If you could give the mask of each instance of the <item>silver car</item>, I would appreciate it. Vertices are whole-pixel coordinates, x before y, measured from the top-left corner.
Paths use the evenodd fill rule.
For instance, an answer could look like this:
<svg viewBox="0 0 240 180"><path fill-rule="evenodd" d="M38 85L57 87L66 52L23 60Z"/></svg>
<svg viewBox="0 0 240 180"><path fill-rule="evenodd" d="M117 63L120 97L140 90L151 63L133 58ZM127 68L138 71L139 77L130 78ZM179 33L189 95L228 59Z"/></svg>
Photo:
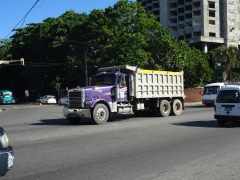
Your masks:
<svg viewBox="0 0 240 180"><path fill-rule="evenodd" d="M13 147L9 145L8 137L7 137L6 133L2 127L0 127L0 176L4 176L13 166L14 162L14 156Z"/></svg>
<svg viewBox="0 0 240 180"><path fill-rule="evenodd" d="M58 102L59 105L67 105L68 103L68 96L64 96L66 97L61 97L59 101Z"/></svg>

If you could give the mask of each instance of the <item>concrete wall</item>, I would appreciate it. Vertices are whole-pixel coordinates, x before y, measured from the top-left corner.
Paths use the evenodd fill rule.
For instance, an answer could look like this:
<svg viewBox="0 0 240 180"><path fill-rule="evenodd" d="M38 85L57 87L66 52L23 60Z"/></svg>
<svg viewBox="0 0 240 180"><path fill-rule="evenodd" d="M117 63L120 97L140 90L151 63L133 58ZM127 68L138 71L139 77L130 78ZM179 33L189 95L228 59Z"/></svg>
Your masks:
<svg viewBox="0 0 240 180"><path fill-rule="evenodd" d="M199 87L195 88L185 88L184 92L186 96L186 97L184 101L185 102L201 102L202 100L203 87Z"/></svg>

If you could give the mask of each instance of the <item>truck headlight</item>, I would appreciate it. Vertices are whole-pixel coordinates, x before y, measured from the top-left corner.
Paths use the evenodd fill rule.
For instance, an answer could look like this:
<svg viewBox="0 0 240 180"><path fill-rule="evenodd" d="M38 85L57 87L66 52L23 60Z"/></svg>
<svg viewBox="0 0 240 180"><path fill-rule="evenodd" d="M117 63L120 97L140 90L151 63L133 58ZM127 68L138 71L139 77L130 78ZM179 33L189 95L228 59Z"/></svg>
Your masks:
<svg viewBox="0 0 240 180"><path fill-rule="evenodd" d="M7 136L3 128L0 127L0 149L3 149L8 147L9 145L8 137Z"/></svg>
<svg viewBox="0 0 240 180"><path fill-rule="evenodd" d="M91 101L85 101L85 105L88 107L91 105Z"/></svg>

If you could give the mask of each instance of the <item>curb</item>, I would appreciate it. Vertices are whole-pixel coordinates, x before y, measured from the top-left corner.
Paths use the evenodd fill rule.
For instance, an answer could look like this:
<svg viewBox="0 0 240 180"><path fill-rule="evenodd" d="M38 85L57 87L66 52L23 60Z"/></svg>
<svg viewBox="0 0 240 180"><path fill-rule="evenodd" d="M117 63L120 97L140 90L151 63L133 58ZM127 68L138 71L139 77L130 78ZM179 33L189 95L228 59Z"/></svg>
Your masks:
<svg viewBox="0 0 240 180"><path fill-rule="evenodd" d="M203 106L205 105L201 103L203 102L187 102L183 104L185 105L183 106Z"/></svg>

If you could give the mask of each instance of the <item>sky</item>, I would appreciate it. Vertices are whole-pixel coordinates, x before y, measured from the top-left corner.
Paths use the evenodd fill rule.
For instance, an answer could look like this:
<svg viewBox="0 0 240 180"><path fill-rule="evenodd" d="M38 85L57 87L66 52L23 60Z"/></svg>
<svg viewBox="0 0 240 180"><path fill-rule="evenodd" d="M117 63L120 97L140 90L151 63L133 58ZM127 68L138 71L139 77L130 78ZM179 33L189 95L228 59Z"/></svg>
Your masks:
<svg viewBox="0 0 240 180"><path fill-rule="evenodd" d="M115 4L119 0L38 0L0 0L1 13L0 14L0 39L7 39L14 34L11 29L17 28L21 28L26 27L26 24L33 23L40 23L44 20L48 18L56 18L63 14L69 10L73 10L78 13L85 13L89 14L93 9L104 9ZM25 21L21 21L25 16L27 14ZM132 0L132 2L137 2L134 0ZM34 5L37 1L37 3L34 7Z"/></svg>

